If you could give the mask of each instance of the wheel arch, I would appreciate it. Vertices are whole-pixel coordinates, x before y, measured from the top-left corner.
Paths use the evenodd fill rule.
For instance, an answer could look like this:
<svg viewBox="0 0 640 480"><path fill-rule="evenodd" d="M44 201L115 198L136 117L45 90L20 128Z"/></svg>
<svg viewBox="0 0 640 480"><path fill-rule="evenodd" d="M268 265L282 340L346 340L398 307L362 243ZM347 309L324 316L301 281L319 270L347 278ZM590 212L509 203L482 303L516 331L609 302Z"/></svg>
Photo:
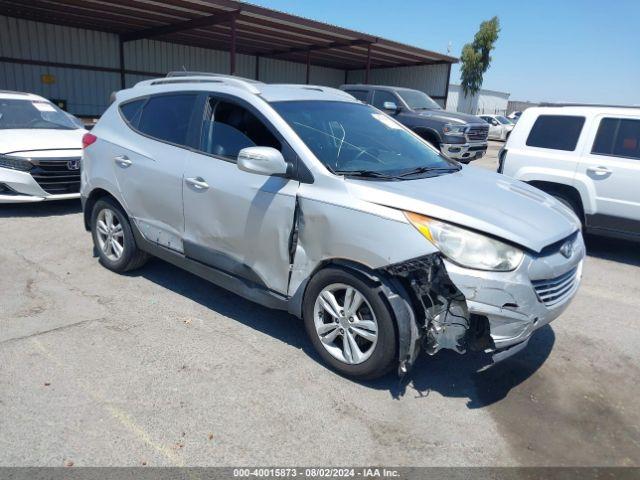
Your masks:
<svg viewBox="0 0 640 480"><path fill-rule="evenodd" d="M398 373L403 376L412 365L420 350L419 342L420 331L413 308L413 302L409 293L401 283L380 269L375 270L364 264L349 259L335 258L321 261L289 301L289 312L301 318L304 300L310 281L316 274L329 268L341 268L355 275L371 287L378 289L378 293L391 312L397 337L397 349L399 365Z"/></svg>
<svg viewBox="0 0 640 480"><path fill-rule="evenodd" d="M106 197L108 197L112 199L126 212L121 202L111 193L107 190L99 187L92 190L89 195L83 203L83 218L84 222L85 230L90 231L91 229L91 217L94 206L99 199Z"/></svg>
<svg viewBox="0 0 640 480"><path fill-rule="evenodd" d="M427 141L428 141L434 145L434 147L439 147L440 143L442 143L442 139L439 133L434 129L430 127L417 127L412 130L416 133L422 138ZM433 144L433 140L438 144Z"/></svg>
<svg viewBox="0 0 640 480"><path fill-rule="evenodd" d="M551 195L558 194L566 197L573 202L579 210L578 214L580 219L584 224L585 220L585 207L579 190L573 186L560 183L538 180L527 181L527 183Z"/></svg>

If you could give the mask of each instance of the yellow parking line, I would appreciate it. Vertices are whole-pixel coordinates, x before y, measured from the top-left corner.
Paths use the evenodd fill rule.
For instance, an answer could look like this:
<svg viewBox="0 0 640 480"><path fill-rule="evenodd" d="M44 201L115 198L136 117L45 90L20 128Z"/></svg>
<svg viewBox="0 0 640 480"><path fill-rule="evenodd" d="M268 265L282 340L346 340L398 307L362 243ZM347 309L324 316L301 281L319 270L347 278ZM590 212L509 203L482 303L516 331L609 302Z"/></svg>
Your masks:
<svg viewBox="0 0 640 480"><path fill-rule="evenodd" d="M161 454L166 458L175 466L181 467L185 465L182 458L169 448L153 440L149 434L139 425L136 423L128 413L110 404L106 400L96 393L86 384L77 378L76 381L83 392L95 401L102 405L109 414L128 430L149 446ZM37 348L48 358L58 366L64 367L64 363L62 362L53 354L37 339L33 337L32 341Z"/></svg>

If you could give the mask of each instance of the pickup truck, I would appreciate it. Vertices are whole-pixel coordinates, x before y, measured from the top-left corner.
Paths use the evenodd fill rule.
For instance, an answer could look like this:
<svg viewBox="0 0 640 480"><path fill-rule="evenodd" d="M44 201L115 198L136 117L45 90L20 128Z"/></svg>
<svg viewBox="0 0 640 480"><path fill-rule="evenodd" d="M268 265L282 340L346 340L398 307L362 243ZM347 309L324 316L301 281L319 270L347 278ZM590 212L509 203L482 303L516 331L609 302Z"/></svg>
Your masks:
<svg viewBox="0 0 640 480"><path fill-rule="evenodd" d="M411 129L438 149L447 157L465 163L481 158L487 150L487 141L489 130L489 125L479 117L467 114L446 111L436 102L423 92L413 89L389 86L354 84L350 84L339 87L360 101L370 104L395 118L399 122Z"/></svg>

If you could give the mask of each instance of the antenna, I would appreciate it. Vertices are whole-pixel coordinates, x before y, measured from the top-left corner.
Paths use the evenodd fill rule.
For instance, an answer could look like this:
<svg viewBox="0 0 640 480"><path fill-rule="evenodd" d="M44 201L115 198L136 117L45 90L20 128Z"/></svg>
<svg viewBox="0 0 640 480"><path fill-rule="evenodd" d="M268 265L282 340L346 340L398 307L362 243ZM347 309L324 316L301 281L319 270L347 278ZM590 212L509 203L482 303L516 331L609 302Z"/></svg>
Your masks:
<svg viewBox="0 0 640 480"><path fill-rule="evenodd" d="M448 43L447 50L447 54L450 54L452 49L452 43L450 40Z"/></svg>

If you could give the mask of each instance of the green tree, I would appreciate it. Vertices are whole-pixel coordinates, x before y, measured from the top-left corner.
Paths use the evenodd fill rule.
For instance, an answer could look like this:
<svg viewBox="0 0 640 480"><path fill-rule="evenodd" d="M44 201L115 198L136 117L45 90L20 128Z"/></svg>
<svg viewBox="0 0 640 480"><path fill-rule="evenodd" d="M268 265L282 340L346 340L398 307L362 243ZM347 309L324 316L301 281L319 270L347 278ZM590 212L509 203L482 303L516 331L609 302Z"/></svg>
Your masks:
<svg viewBox="0 0 640 480"><path fill-rule="evenodd" d="M492 59L490 54L498 37L500 30L500 25L498 17L493 17L492 19L481 23L478 31L475 35L473 42L465 44L462 50L461 57L461 83L465 96L476 94L482 86L483 80L483 75L488 69Z"/></svg>

